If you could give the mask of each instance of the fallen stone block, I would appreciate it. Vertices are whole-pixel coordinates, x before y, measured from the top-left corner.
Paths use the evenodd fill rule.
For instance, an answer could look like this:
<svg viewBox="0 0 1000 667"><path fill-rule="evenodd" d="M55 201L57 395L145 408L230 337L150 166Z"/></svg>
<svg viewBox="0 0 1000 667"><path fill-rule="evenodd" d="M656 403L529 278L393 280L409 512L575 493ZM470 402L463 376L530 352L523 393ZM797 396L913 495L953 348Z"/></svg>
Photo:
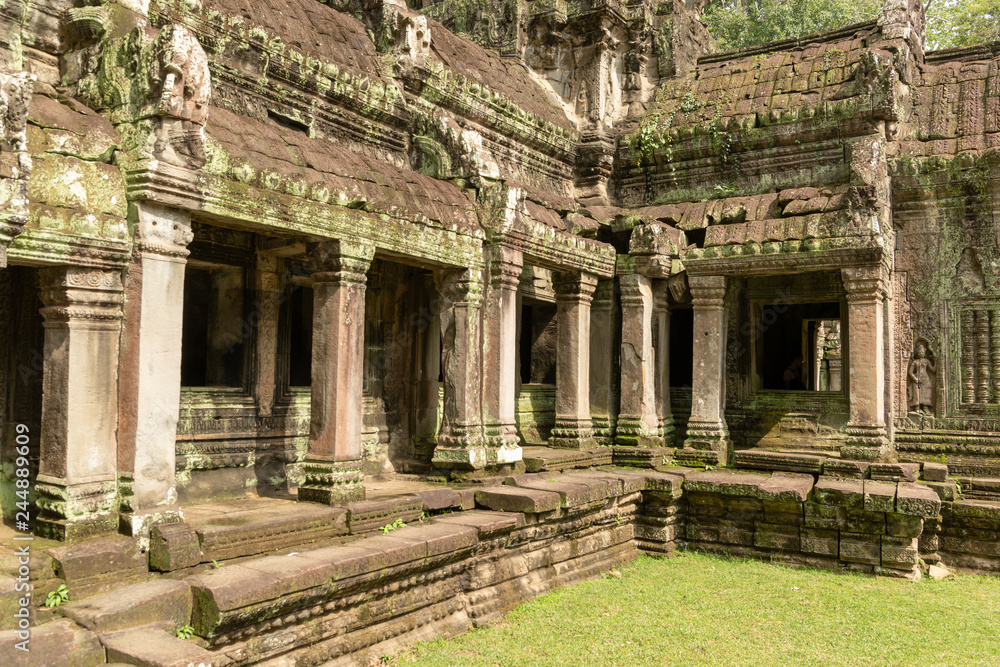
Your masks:
<svg viewBox="0 0 1000 667"><path fill-rule="evenodd" d="M197 533L191 525L182 522L178 523L156 525L152 528L150 536L149 565L151 569L163 572L169 572L197 565L202 561L201 549Z"/></svg>
<svg viewBox="0 0 1000 667"><path fill-rule="evenodd" d="M168 622L175 626L189 625L192 608L192 596L190 587L186 582L162 579L133 584L79 601L72 601L57 608L58 613L71 619L82 626L99 633L146 625L158 622Z"/></svg>

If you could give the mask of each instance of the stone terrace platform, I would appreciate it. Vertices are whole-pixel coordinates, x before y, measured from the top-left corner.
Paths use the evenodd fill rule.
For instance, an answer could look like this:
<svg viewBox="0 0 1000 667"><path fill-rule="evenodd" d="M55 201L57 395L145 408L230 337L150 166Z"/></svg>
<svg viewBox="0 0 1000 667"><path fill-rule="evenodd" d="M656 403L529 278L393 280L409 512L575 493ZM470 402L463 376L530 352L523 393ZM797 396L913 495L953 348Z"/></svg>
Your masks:
<svg viewBox="0 0 1000 667"><path fill-rule="evenodd" d="M156 527L146 553L130 538L112 537L65 545L36 539L31 544L30 580L34 605L30 660L12 649L17 637L9 623L0 633L0 647L20 665L93 665L117 663L155 667L184 666L364 664L417 639L452 635L481 624L546 591L596 576L644 553L664 556L681 547L910 578L919 577L921 561L980 571L1000 571L1000 501L962 497L947 468L938 464L866 464L829 457L806 473L781 469L793 465L814 466L797 454L751 452L737 461L751 469L698 470L671 466L658 469L572 468L483 479L465 485L447 485L414 478L369 483L367 500L333 508L271 497L185 508L185 522ZM17 598L13 532L3 528L0 587L3 620L13 619ZM46 594L63 582L68 586L72 601L55 609L38 609ZM180 640L175 632L190 625L195 636ZM554 453L549 461L573 462Z"/></svg>

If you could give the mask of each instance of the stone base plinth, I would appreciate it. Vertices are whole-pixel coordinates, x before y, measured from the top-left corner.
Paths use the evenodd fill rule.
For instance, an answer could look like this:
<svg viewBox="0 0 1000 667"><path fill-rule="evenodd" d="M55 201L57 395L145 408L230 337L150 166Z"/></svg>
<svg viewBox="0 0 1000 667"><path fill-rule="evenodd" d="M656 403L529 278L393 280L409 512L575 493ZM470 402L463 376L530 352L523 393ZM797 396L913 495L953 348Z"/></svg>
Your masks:
<svg viewBox="0 0 1000 667"><path fill-rule="evenodd" d="M895 449L889 441L884 428L849 426L846 430L848 437L847 441L841 448L840 452L843 459L873 462L893 462L895 458Z"/></svg>
<svg viewBox="0 0 1000 667"><path fill-rule="evenodd" d="M305 482L299 486L298 497L299 501L314 502L327 505L337 505L366 499L363 483L362 461L361 460L333 462L307 460L304 465Z"/></svg>
<svg viewBox="0 0 1000 667"><path fill-rule="evenodd" d="M684 443L684 450L692 450L700 452L714 452L717 463L712 465L728 465L732 457L732 444L729 440L728 429L722 424L699 424L693 421L688 423L687 436Z"/></svg>
<svg viewBox="0 0 1000 667"><path fill-rule="evenodd" d="M675 449L664 447L662 439L650 438L646 440L659 443L659 444L635 446L614 446L612 460L614 465L618 465L649 468L654 468L668 463L673 457Z"/></svg>
<svg viewBox="0 0 1000 667"><path fill-rule="evenodd" d="M38 515L33 522L33 532L38 536L61 541L76 541L102 534L115 533L118 528L118 516L115 480L101 481L70 485L65 485L39 475L36 481Z"/></svg>

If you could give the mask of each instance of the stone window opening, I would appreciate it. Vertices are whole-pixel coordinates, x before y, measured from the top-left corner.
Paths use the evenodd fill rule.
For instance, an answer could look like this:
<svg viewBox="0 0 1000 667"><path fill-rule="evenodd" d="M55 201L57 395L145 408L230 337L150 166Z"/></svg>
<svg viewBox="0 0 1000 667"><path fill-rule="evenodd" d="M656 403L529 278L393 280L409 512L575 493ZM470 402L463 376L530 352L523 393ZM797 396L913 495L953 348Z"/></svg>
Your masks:
<svg viewBox="0 0 1000 667"><path fill-rule="evenodd" d="M201 387L244 388L246 380L247 354L250 347L249 337L252 330L247 317L248 273L245 267L189 259L185 271L181 364L181 387Z"/></svg>
<svg viewBox="0 0 1000 667"><path fill-rule="evenodd" d="M669 364L669 388L674 389L691 389L693 377L693 370L691 357L693 345L693 329L694 321L692 308L672 306L670 311Z"/></svg>

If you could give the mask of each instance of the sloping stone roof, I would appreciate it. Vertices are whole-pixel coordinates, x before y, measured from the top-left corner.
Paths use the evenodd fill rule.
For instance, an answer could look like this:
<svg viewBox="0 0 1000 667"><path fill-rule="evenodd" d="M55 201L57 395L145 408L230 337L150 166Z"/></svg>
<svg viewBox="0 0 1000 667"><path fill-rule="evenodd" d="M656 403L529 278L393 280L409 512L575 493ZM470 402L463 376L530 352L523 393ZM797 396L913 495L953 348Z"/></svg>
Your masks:
<svg viewBox="0 0 1000 667"><path fill-rule="evenodd" d="M357 208L398 218L466 231L478 230L479 226L472 196L453 185L346 149L324 140L310 138L303 133L238 115L225 109L212 107L206 132L215 145L209 152L210 158L203 171L252 185L334 205Z"/></svg>

